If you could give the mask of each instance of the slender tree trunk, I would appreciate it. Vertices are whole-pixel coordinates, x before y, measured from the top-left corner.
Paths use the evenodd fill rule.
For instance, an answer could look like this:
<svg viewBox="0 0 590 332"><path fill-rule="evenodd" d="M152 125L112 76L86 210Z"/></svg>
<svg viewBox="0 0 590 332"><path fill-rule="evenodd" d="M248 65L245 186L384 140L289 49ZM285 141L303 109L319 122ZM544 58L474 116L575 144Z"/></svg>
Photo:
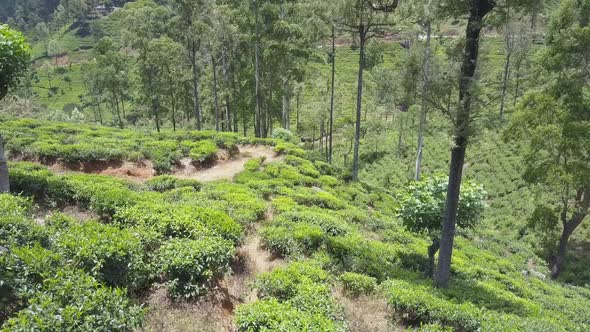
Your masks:
<svg viewBox="0 0 590 332"><path fill-rule="evenodd" d="M296 102L296 130L299 131L300 129L300 92L297 93Z"/></svg>
<svg viewBox="0 0 590 332"><path fill-rule="evenodd" d="M6 193L10 192L10 184L8 166L7 160L5 154L5 145L4 138L0 135L0 193Z"/></svg>
<svg viewBox="0 0 590 332"><path fill-rule="evenodd" d="M290 95L288 79L284 78L283 81L283 85L282 108L282 127L285 129L290 130L290 98L289 93Z"/></svg>
<svg viewBox="0 0 590 332"><path fill-rule="evenodd" d="M421 104L418 139L417 154L415 166L415 180L419 181L421 177L421 167L423 154L424 138L424 131L426 123L427 103L423 97ZM423 95L426 95L428 92L430 64L431 48L431 38L432 28L431 23L429 20L427 23L427 31L425 53L424 72Z"/></svg>
<svg viewBox="0 0 590 332"><path fill-rule="evenodd" d="M428 269L425 274L429 277L433 277L434 273L435 261L435 256L438 251L440 247L440 241L438 238L434 238L436 239L433 239L431 244L428 248Z"/></svg>
<svg viewBox="0 0 590 332"><path fill-rule="evenodd" d="M513 44L513 40L511 28L510 23L510 7L508 7L508 13L507 22L505 26L505 38L506 52L506 56L503 75L502 88L501 94L500 115L500 120L504 120L505 105L507 96L507 91L508 83L510 75L510 68Z"/></svg>
<svg viewBox="0 0 590 332"><path fill-rule="evenodd" d="M119 123L118 124L121 129L123 129L124 128L123 119L122 119L119 107L119 103L117 98L116 95L113 95L114 100L113 101L114 106L118 120Z"/></svg>
<svg viewBox="0 0 590 332"><path fill-rule="evenodd" d="M508 82L510 74L511 52L512 51L507 51L505 64L504 68L503 79L501 96L500 115L500 120L504 120L505 105L506 101L507 95Z"/></svg>
<svg viewBox="0 0 590 332"><path fill-rule="evenodd" d="M255 39L256 37L255 46L255 97L256 101L255 120L255 137L262 137L262 129L263 123L261 120L262 113L261 106L262 101L260 81L260 37L258 1L255 0L254 11L255 9Z"/></svg>
<svg viewBox="0 0 590 332"><path fill-rule="evenodd" d="M331 65L331 98L330 105L329 128L329 136L328 158L328 163L332 164L333 148L333 126L335 103L335 64L336 60L335 37L335 27L336 26L332 25L332 42Z"/></svg>
<svg viewBox="0 0 590 332"><path fill-rule="evenodd" d="M229 69L229 65L227 57L226 41L224 37L224 45L222 49L222 72L223 76L224 96L225 104L226 122L226 126L225 130L231 132L232 130L232 119L230 99L230 93L229 95L230 88Z"/></svg>
<svg viewBox="0 0 590 332"><path fill-rule="evenodd" d="M469 133L469 127L471 119L472 87L476 71L479 52L479 40L484 18L497 4L491 0L474 0L471 5L466 34L466 40L461 71L461 79L459 89L460 107L455 120L454 147L452 148L450 166L448 187L438 263L438 268L435 274L435 281L438 287L447 287L450 276L452 254L458 206L463 169Z"/></svg>
<svg viewBox="0 0 590 332"><path fill-rule="evenodd" d="M121 107L122 115L123 119L126 119L125 107L124 98L125 97L121 96Z"/></svg>
<svg viewBox="0 0 590 332"><path fill-rule="evenodd" d="M103 118L101 108L101 102L99 97L97 100L97 108L100 124L102 127L103 123Z"/></svg>
<svg viewBox="0 0 590 332"><path fill-rule="evenodd" d="M365 50L366 34L367 32L364 25L361 25L359 29L359 39L360 51L359 60L358 77L357 96L356 119L355 128L354 151L352 171L352 181L358 181L359 165L359 157L360 137L361 127L362 105L363 79L363 75L365 64Z"/></svg>
<svg viewBox="0 0 590 332"><path fill-rule="evenodd" d="M213 83L212 81L213 86L212 86L214 98L214 105L215 121L215 125L216 131L220 131L220 120L219 103L217 87L217 64L215 60L213 52L211 50L211 59L213 75Z"/></svg>
<svg viewBox="0 0 590 332"><path fill-rule="evenodd" d="M190 52L191 54L191 65L193 73L193 90L194 106L196 122L197 130L202 130L202 119L200 102L199 87L199 77L197 59L197 46L194 40L191 43L191 48Z"/></svg>
<svg viewBox="0 0 590 332"><path fill-rule="evenodd" d="M176 131L176 104L175 97L173 94L172 99L172 117L173 131Z"/></svg>

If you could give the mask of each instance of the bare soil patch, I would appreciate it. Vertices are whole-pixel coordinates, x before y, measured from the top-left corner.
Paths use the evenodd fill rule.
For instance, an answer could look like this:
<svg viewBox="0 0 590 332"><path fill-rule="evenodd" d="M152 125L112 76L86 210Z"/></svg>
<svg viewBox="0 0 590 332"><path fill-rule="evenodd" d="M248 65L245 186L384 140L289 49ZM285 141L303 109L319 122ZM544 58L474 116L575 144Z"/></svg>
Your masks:
<svg viewBox="0 0 590 332"><path fill-rule="evenodd" d="M279 155L270 147L266 146L243 145L239 147L239 154L234 158L229 158L229 156L222 156L208 168L201 168L192 164L189 158L181 160L181 167L172 174L180 178L193 179L204 182L220 180L231 180L235 176L243 171L245 163L250 160L256 158L264 157L266 162L270 162L278 160L283 157Z"/></svg>
<svg viewBox="0 0 590 332"><path fill-rule="evenodd" d="M377 296L363 296L356 298L350 298L345 296L338 288L334 293L336 299L343 305L348 326L350 332L399 332L404 331L403 327L394 325L390 316L391 311L388 307L385 299Z"/></svg>

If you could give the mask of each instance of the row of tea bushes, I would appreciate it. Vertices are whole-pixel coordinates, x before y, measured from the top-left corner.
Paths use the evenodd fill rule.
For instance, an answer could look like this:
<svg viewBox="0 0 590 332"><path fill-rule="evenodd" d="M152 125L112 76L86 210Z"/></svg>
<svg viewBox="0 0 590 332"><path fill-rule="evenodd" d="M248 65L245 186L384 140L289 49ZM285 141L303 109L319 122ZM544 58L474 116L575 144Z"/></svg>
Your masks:
<svg viewBox="0 0 590 332"><path fill-rule="evenodd" d="M158 173L166 173L183 158L190 158L197 163L211 162L220 148L226 150L231 154L238 153L238 144L257 144L275 146L277 153L290 153L296 155L304 155L304 151L290 143L269 139L248 138L242 137L235 133L208 131L183 131L148 134L137 131L87 125L28 119L2 121L0 132L6 141L6 148L12 158L35 160L47 163L59 160L68 163L88 163L150 160Z"/></svg>
<svg viewBox="0 0 590 332"><path fill-rule="evenodd" d="M31 200L3 193L0 197L1 214L0 219L0 317L1 331L52 331L56 330L129 331L140 326L145 311L128 299L126 290L108 285L99 279L117 275L125 278L142 274L137 271L120 271L116 270L126 266L108 260L127 259L134 261L143 254L133 251L134 244L125 244L123 239L107 248L98 247L102 252L94 253L89 251L97 248L94 240L89 244L79 240L80 252L71 252L68 247L71 243L64 232L64 226L73 221L58 217L46 226L40 226L33 221ZM117 239L108 235L97 234L93 232L84 233L84 241L93 237ZM93 263L87 258L92 255L97 260ZM89 263L94 266L88 268ZM79 231L74 235L80 235Z"/></svg>
<svg viewBox="0 0 590 332"><path fill-rule="evenodd" d="M330 275L322 269L321 264L315 261L293 262L285 267L281 267L259 276L256 281L254 286L257 290L259 300L253 303L240 306L236 313L236 324L239 332L273 331L321 331L325 332L338 331L346 331L343 319L342 309L332 297L330 286Z"/></svg>
<svg viewBox="0 0 590 332"><path fill-rule="evenodd" d="M433 287L430 278L426 277L428 239L405 230L395 216L395 198L385 192L359 184L347 184L336 178L336 182L319 181L321 177L329 176L331 170L320 163L289 156L284 162L268 165L252 162L244 173L237 177L237 181L251 188L270 200L274 216L272 220L265 223L260 233L263 245L277 255L297 259L321 255L328 258L325 265L330 275L339 275L338 280L346 295L355 296L372 293L377 290L386 294L393 315L405 325L424 331L587 331L590 323L590 291L584 288L564 286L558 283L522 274L532 260L536 262L538 271L548 273L529 246L489 239L483 240L475 233L463 233L457 238L453 261L453 279L451 288L442 291ZM288 310L281 301L281 291L295 288L286 280L278 279L285 287L264 298L264 282L256 284L264 299L239 310L238 322L244 331L263 331L254 326L280 326L280 317L268 313L272 310Z"/></svg>

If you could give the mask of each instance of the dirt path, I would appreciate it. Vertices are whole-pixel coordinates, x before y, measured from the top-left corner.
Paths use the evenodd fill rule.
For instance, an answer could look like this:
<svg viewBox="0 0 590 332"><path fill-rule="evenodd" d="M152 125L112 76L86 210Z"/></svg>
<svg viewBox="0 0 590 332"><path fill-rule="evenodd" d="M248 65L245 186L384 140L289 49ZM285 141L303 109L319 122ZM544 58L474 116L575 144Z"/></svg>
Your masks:
<svg viewBox="0 0 590 332"><path fill-rule="evenodd" d="M183 167L172 175L182 178L200 180L198 181L206 182L226 179L230 180L234 178L234 176L244 171L244 167L246 162L254 158L264 157L266 162L271 162L282 159L282 156L278 156L271 147L263 146L249 146L243 145L239 147L240 155L235 159L221 160L216 162L212 167L200 170L194 167L190 162L190 160L182 160Z"/></svg>

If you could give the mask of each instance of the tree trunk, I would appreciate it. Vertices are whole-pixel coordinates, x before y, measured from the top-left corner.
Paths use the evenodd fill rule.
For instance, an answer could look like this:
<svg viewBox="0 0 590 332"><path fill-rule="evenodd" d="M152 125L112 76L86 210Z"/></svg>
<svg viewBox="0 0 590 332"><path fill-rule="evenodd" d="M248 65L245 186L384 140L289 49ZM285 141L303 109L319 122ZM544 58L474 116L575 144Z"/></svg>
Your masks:
<svg viewBox="0 0 590 332"><path fill-rule="evenodd" d="M211 50L211 57L213 76L213 83L212 81L213 86L212 86L214 98L214 105L215 121L215 125L216 131L220 131L220 123L219 104L217 88L217 64L215 60L213 52Z"/></svg>
<svg viewBox="0 0 590 332"><path fill-rule="evenodd" d="M360 51L359 60L358 77L357 96L356 119L355 127L354 150L353 160L352 175L352 181L358 181L359 165L359 158L360 136L361 127L362 105L363 79L363 74L365 63L365 51L366 33L365 26L361 25L359 29L359 41Z"/></svg>
<svg viewBox="0 0 590 332"><path fill-rule="evenodd" d="M505 63L503 76L502 91L501 96L500 115L500 119L504 121L504 114L508 83L510 71L511 53L511 51L508 51L506 55L506 59Z"/></svg>
<svg viewBox="0 0 590 332"><path fill-rule="evenodd" d="M428 248L428 265L427 269L426 274L429 278L434 276L435 256L438 251L440 247L440 241L438 238L434 238L433 240L432 238L432 243Z"/></svg>
<svg viewBox="0 0 590 332"><path fill-rule="evenodd" d="M196 57L197 49L196 43L195 40L191 41L191 63L193 74L193 90L194 106L196 122L197 130L202 130L202 123L200 102L199 89L199 77L197 61Z"/></svg>
<svg viewBox="0 0 590 332"><path fill-rule="evenodd" d="M288 79L283 79L283 86L282 107L282 127L285 129L290 130L290 100L289 93L290 95Z"/></svg>
<svg viewBox="0 0 590 332"><path fill-rule="evenodd" d="M172 111L171 109L172 117L173 131L176 131L176 105L175 96L172 96Z"/></svg>
<svg viewBox="0 0 590 332"><path fill-rule="evenodd" d="M505 26L505 30L506 58L504 68L503 76L501 97L500 114L500 120L504 120L504 115L508 82L510 75L510 68L513 44L511 27L510 26L510 7L508 7L508 14L507 21Z"/></svg>
<svg viewBox="0 0 590 332"><path fill-rule="evenodd" d="M255 120L255 137L262 137L262 128L263 124L261 120L262 110L261 111L262 104L261 106L262 100L260 82L260 45L259 18L258 3L256 0L254 5L255 15L255 32L256 36L255 49L255 97L256 101Z"/></svg>
<svg viewBox="0 0 590 332"><path fill-rule="evenodd" d="M560 239L556 255L553 260L551 272L554 279L559 277L565 266L568 242L570 237L578 226L579 226L589 213L590 205L590 186L588 186L583 190L581 190L577 196L575 204L574 213L568 221L567 216L567 202L561 216L563 226L563 230Z"/></svg>
<svg viewBox="0 0 590 332"><path fill-rule="evenodd" d="M0 136L0 193L6 193L10 192L10 187L9 174L7 160L5 154L5 144L4 140L2 136Z"/></svg>
<svg viewBox="0 0 590 332"><path fill-rule="evenodd" d="M99 118L100 123L101 127L103 124L103 120L101 108L101 102L99 97L97 100L97 110Z"/></svg>
<svg viewBox="0 0 590 332"><path fill-rule="evenodd" d="M423 98L421 107L418 138L417 154L415 166L415 180L419 181L421 177L421 164L423 155L424 135L424 130L426 122L427 104L424 98ZM427 31L425 53L424 71L423 96L427 93L429 81L430 56L431 48L431 38L432 28L431 23L429 20L427 23Z"/></svg>
<svg viewBox="0 0 590 332"><path fill-rule="evenodd" d="M574 230L566 226L563 230L560 239L557 251L552 263L551 275L554 279L559 277L565 265L565 260L567 252L567 245L570 237Z"/></svg>
<svg viewBox="0 0 590 332"><path fill-rule="evenodd" d="M461 70L461 79L459 89L460 106L455 121L454 146L452 150L451 157L448 187L438 263L438 268L435 274L435 281L438 287L447 287L450 276L452 254L461 182L466 150L468 142L470 120L471 120L472 87L476 71L479 52L479 40L484 18L497 4L491 0L474 0L471 5L466 34L466 41Z"/></svg>
<svg viewBox="0 0 590 332"><path fill-rule="evenodd" d="M327 157L328 163L332 164L333 148L333 126L335 102L335 63L336 59L335 38L335 27L336 26L332 25L332 42L331 65L331 98L330 105L329 128L329 136L328 159Z"/></svg>

